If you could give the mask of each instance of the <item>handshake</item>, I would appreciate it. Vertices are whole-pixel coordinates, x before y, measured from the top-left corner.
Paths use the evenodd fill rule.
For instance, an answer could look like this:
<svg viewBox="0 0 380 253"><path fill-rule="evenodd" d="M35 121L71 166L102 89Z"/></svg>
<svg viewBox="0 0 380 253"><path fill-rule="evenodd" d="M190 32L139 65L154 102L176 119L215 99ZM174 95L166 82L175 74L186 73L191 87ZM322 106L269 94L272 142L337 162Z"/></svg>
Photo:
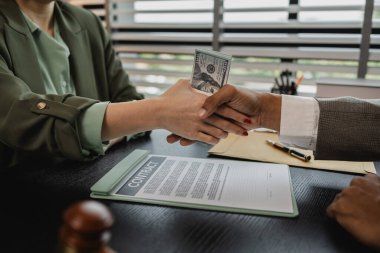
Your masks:
<svg viewBox="0 0 380 253"><path fill-rule="evenodd" d="M161 96L164 97L172 97L174 92L182 98L185 92L192 98L188 102L192 104L191 106L184 101L176 107L179 111L178 120L175 124L166 128L174 133L167 137L167 143L174 143L178 141L184 146L190 145L196 141L200 141L211 144L217 144L219 140L227 137L228 133L232 133L244 136L248 135L247 131L256 128L263 127L273 129L278 131L280 127L281 111L281 96L269 93L260 93L243 89L239 89L231 85L227 84L212 95L207 95L192 88L190 82L186 80L180 80L174 86ZM189 115L193 119L191 122L183 116ZM191 112L187 115L186 111Z"/></svg>
<svg viewBox="0 0 380 253"><path fill-rule="evenodd" d="M262 127L279 130L280 124L282 99L280 95L268 93L259 93L242 89L226 84L231 61L231 57L213 51L197 50L195 56L192 80L179 80L164 93L158 97L138 101L115 103L110 103L107 107L103 122L101 136L103 142L117 138L156 129L165 129L173 133L166 138L169 143L173 143L179 141L182 146L191 145L195 140L215 145L219 140L227 137L229 132L247 137L249 129Z"/></svg>
<svg viewBox="0 0 380 253"><path fill-rule="evenodd" d="M193 70L191 85L187 80L180 80L163 96L167 98L175 96L183 97L182 100L173 106L178 109L177 114L179 121L172 121L171 125L168 124L163 127L174 132L166 138L170 144L179 141L181 145L186 146L191 144L195 141L200 141L211 144L216 144L219 140L227 137L229 132L244 136L248 136L248 130L260 127L264 127L279 130L280 123L281 103L281 96L270 94L263 94L236 88L233 86L226 84L228 78L232 57L218 52L201 49L196 49ZM173 99L166 99L170 103L172 104ZM185 95L186 92L191 94Z"/></svg>

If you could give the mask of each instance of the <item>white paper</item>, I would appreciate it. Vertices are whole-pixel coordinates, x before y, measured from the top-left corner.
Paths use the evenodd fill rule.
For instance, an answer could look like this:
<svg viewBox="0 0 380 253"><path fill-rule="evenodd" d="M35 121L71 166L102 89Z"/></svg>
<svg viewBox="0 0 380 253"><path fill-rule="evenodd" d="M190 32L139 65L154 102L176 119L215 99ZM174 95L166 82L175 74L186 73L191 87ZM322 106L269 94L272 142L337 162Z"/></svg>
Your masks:
<svg viewBox="0 0 380 253"><path fill-rule="evenodd" d="M119 195L126 195L132 197L174 202L248 209L289 213L293 213L292 192L288 165L216 159L203 159L167 156L150 155L127 177L123 180L112 194Z"/></svg>

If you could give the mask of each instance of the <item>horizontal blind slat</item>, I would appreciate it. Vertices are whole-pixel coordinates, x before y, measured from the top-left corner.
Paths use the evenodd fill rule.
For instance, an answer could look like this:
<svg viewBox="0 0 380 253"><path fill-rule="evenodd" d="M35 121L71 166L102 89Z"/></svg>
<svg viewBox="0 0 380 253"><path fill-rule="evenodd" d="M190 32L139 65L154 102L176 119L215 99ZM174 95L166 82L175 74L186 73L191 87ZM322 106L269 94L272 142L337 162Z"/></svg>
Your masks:
<svg viewBox="0 0 380 253"><path fill-rule="evenodd" d="M234 1L226 1L223 9L224 19L220 23L221 33L219 40L222 52L232 55L234 59L231 68L230 80L247 87L254 87L255 83L265 83L257 86L270 88L275 74L284 69L289 69L296 74L302 72L307 74L303 88L315 84L315 78L327 75L340 76L345 75L355 77L360 53L363 5L351 3L347 4L325 5L320 4L304 5L302 0L297 4L289 4L288 0L278 1L278 5L268 2L262 2L256 6L252 3L244 2L245 8L234 5ZM109 20L111 35L115 48L132 80L147 91L155 85L160 91L169 87L173 80L190 76L193 62L194 49L199 48L211 49L213 37L213 0L167 0L163 1L141 0L109 0ZM371 39L370 59L372 66L368 68L368 74L372 76L380 75L380 68L375 66L380 59L380 32L380 1L374 8L379 14L374 17ZM96 15L106 15L102 10L94 9ZM262 20L254 20L253 16L264 17ZM273 15L274 19L265 18L265 15ZM182 19L175 19L178 15L184 15ZM73 1L85 5L84 1ZM231 17L239 18L231 21ZM200 20L197 15L203 15ZM161 80L155 83L154 79Z"/></svg>

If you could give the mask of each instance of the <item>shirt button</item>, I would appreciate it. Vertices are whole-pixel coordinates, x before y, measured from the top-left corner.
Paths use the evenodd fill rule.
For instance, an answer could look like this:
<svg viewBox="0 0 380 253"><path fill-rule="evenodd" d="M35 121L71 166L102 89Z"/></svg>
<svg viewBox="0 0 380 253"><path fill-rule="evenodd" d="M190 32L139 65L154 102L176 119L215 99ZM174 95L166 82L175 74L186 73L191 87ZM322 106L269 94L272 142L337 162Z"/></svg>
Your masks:
<svg viewBox="0 0 380 253"><path fill-rule="evenodd" d="M46 108L47 106L48 105L44 102L38 102L36 105L37 109L42 110Z"/></svg>

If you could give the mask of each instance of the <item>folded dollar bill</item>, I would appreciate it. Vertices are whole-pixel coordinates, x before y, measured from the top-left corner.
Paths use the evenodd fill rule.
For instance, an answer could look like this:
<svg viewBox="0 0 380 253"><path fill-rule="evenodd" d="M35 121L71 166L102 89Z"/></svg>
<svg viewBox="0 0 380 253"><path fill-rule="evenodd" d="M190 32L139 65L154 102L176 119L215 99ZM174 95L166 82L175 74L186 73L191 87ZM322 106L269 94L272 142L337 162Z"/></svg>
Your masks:
<svg viewBox="0 0 380 253"><path fill-rule="evenodd" d="M232 57L228 55L223 54L219 52L209 50L201 49L196 49L195 54L193 70L192 77L192 86L197 89L206 92L210 93L214 93L217 91L227 83L230 68Z"/></svg>

